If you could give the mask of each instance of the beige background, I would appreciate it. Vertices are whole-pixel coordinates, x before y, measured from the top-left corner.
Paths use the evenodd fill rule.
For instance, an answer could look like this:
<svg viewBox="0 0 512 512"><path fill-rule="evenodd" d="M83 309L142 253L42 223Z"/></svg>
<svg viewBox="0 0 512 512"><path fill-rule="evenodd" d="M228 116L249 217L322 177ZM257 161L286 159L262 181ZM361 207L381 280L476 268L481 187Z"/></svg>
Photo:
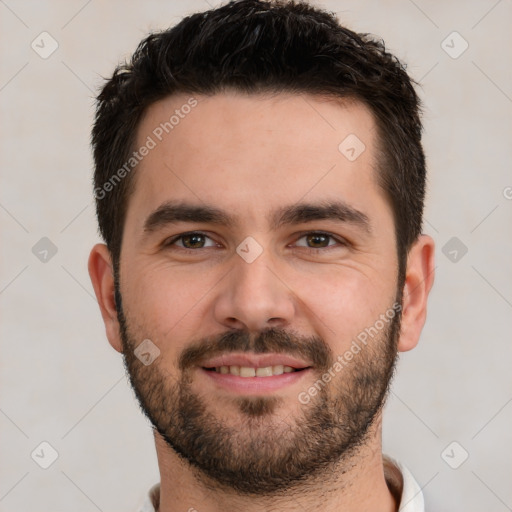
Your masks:
<svg viewBox="0 0 512 512"><path fill-rule="evenodd" d="M108 344L86 267L89 250L97 240L91 184L92 167L89 140L94 94L103 76L109 76L118 60L126 58L149 31L173 25L185 14L209 7L205 0L188 1L0 0L1 75L0 80L1 133L0 138L0 224L2 230L0 288L1 325L0 372L0 511L134 511L149 487L159 479L151 429L137 406L123 372L121 357ZM512 386L510 378L512 290L511 252L512 178L510 171L512 126L511 43L512 4L509 0L437 1L432 0L334 1L316 3L336 12L349 27L382 36L390 49L409 64L410 73L422 83L421 95L425 102L425 142L430 174L425 230L437 240L437 277L430 304L428 322L417 350L404 354L384 417L384 450L407 465L423 488L429 511L498 512L512 510L511 463ZM40 468L30 454L45 440L60 454L48 469ZM43 30L58 42L58 49L44 60L30 46ZM42 237L49 238L58 251L44 263L31 250ZM453 246L444 247L453 236L467 247L468 252L453 263ZM469 48L454 59L441 46L458 55L467 40ZM457 470L450 467L461 462L465 450L470 456Z"/></svg>

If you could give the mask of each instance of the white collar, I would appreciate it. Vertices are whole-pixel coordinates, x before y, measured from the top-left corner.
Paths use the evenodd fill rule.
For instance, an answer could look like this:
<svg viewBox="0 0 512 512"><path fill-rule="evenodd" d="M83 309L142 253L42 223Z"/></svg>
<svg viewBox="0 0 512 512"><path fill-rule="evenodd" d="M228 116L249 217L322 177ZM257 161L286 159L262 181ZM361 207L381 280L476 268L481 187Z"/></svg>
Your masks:
<svg viewBox="0 0 512 512"><path fill-rule="evenodd" d="M388 456L384 455L383 458L386 481L391 491L396 493L400 498L399 512L425 512L422 490L408 469L402 464ZM392 489L393 485L396 488Z"/></svg>

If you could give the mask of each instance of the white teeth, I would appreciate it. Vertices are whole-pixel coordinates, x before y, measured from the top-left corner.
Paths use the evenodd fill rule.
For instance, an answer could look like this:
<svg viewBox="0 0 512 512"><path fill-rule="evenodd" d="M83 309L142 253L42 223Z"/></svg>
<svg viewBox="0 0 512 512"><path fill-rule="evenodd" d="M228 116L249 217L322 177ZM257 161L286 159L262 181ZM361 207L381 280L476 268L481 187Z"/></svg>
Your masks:
<svg viewBox="0 0 512 512"><path fill-rule="evenodd" d="M256 371L254 368L246 367L242 367L244 366L240 367L240 376L243 377L255 377L256 375Z"/></svg>
<svg viewBox="0 0 512 512"><path fill-rule="evenodd" d="M221 366L215 368L215 372L223 374L229 374L244 377L268 377L285 373L290 373L295 371L295 369L289 366L279 365L257 368L247 367L235 365L230 366Z"/></svg>
<svg viewBox="0 0 512 512"><path fill-rule="evenodd" d="M282 369L284 368L283 365L276 365L272 367L273 376L274 375L280 375L282 374L284 370Z"/></svg>
<svg viewBox="0 0 512 512"><path fill-rule="evenodd" d="M271 366L269 367L257 368L256 371L256 376L259 377L265 377L272 376L273 374L272 368Z"/></svg>

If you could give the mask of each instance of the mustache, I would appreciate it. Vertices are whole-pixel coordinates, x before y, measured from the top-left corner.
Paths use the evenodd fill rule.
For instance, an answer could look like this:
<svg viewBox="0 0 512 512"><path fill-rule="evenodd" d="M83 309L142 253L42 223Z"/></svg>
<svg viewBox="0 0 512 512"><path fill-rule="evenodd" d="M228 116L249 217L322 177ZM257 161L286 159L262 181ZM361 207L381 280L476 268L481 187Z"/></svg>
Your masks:
<svg viewBox="0 0 512 512"><path fill-rule="evenodd" d="M241 330L231 331L222 334L204 338L184 349L178 360L179 367L182 371L198 365L208 358L232 352L249 352L261 354L268 353L283 353L306 360L317 369L327 370L334 359L332 351L322 338L314 336L310 337L289 333L281 329L269 328L255 336L246 331Z"/></svg>

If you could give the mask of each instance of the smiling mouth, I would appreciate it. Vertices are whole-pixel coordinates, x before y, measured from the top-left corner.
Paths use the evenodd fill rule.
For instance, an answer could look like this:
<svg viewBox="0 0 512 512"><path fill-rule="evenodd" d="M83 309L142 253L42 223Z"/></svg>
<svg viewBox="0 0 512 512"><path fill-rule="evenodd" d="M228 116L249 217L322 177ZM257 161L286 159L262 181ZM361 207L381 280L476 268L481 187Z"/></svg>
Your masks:
<svg viewBox="0 0 512 512"><path fill-rule="evenodd" d="M252 377L270 377L287 373L299 372L305 370L310 367L300 368L295 368L285 365L278 365L263 367L256 367L258 368L236 365L229 366L209 367L203 367L204 370L222 374L229 374L241 377L249 378Z"/></svg>

